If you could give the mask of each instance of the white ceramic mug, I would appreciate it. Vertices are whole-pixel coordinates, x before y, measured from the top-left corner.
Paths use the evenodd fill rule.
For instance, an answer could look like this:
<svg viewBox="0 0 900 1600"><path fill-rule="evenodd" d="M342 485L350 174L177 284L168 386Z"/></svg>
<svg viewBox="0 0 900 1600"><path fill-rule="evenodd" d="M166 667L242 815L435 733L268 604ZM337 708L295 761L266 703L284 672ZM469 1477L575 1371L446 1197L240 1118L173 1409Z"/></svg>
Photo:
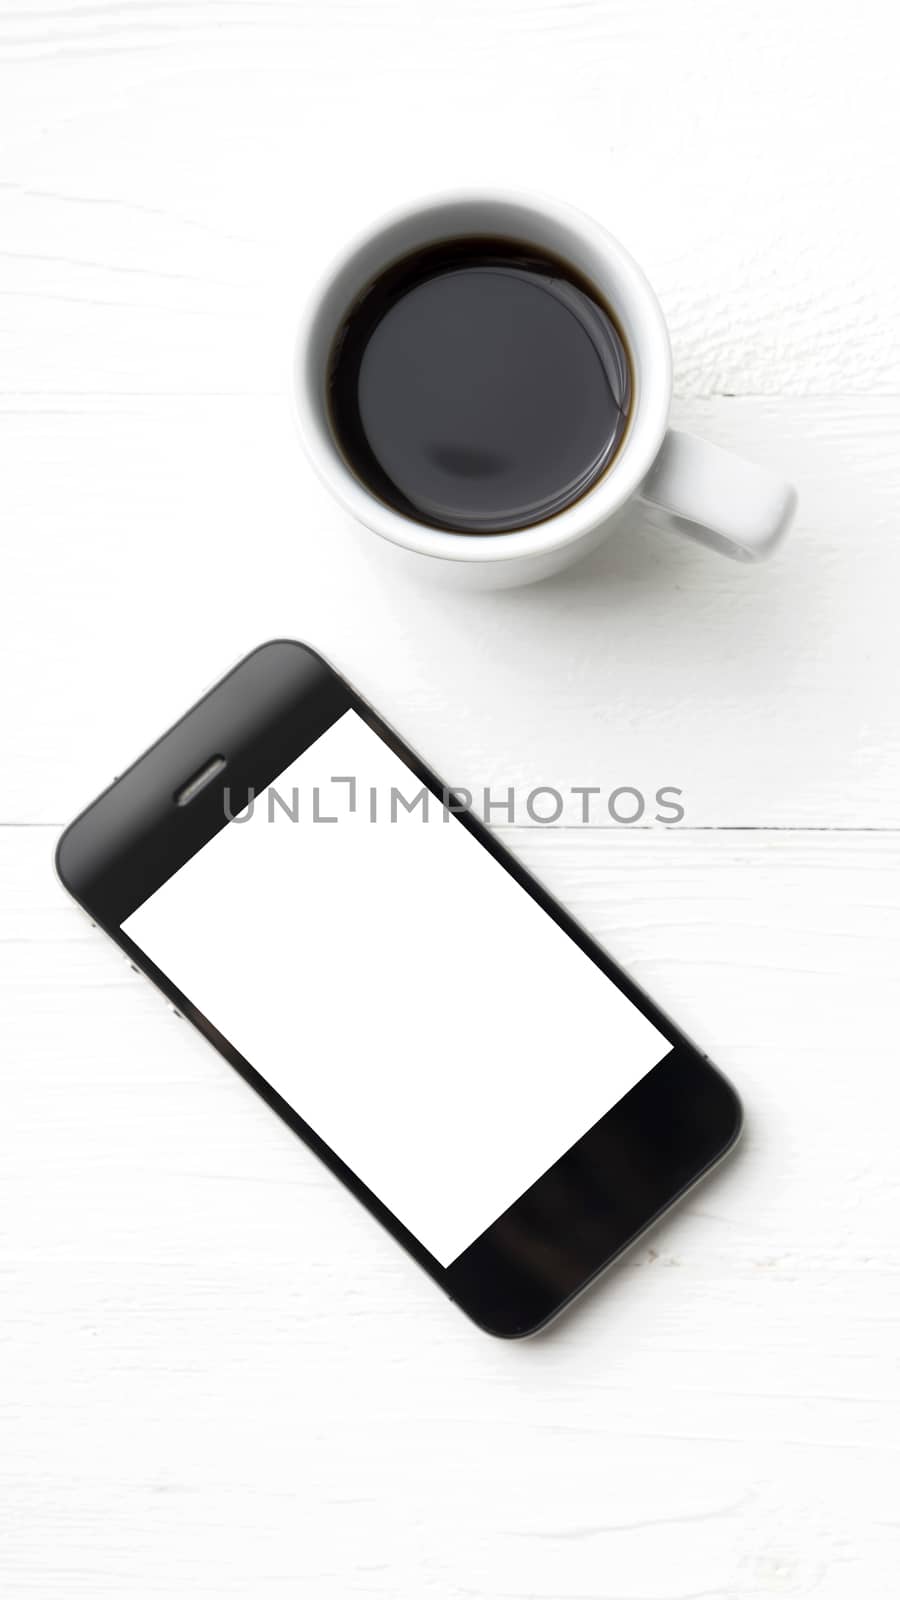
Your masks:
<svg viewBox="0 0 900 1600"><path fill-rule="evenodd" d="M623 247L591 218L556 202L501 191L451 194L406 207L371 227L339 256L312 297L300 328L295 356L294 389L302 437L312 464L338 499L359 521L422 571L478 587L504 587L536 581L581 558L606 538L635 500L652 505L673 527L733 558L752 562L768 556L786 533L797 501L794 489L775 475L712 444L667 426L673 383L670 344L660 305L644 274ZM635 385L626 434L610 466L581 498L539 524L496 534L449 532L410 518L380 501L346 463L329 424L325 384L332 341L356 297L383 269L406 253L451 237L479 234L518 239L564 258L593 283L615 315L630 354Z"/></svg>

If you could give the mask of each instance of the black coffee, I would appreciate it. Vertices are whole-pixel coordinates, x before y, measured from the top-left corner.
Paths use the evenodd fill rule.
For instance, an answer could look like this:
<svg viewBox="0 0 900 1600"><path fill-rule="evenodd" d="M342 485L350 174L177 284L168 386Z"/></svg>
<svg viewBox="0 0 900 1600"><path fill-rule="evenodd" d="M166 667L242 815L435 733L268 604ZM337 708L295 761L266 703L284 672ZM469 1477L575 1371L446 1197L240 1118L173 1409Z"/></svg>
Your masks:
<svg viewBox="0 0 900 1600"><path fill-rule="evenodd" d="M585 493L609 466L626 430L632 387L628 357L618 328L591 285L561 260L514 240L478 236L447 241L402 258L374 281L350 309L334 343L329 364L329 403L334 434L354 474L383 502L414 519L449 531L495 533L526 527L554 515Z"/></svg>

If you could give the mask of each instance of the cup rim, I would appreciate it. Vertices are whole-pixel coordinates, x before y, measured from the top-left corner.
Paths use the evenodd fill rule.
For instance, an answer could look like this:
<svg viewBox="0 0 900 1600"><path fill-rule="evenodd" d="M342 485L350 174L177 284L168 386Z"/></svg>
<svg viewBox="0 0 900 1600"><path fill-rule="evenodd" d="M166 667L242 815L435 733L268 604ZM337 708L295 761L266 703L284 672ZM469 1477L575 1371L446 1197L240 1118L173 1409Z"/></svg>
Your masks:
<svg viewBox="0 0 900 1600"><path fill-rule="evenodd" d="M667 428L672 387L672 357L667 328L657 296L639 265L621 243L590 215L547 196L520 190L475 187L430 194L381 214L344 245L320 275L302 311L293 348L292 385L296 418L305 452L316 473L346 510L372 531L391 543L433 559L484 564L549 553L578 541L615 514L638 489L654 463ZM632 364L635 394L628 430L610 467L589 490L569 506L542 521L520 529L494 533L464 533L436 528L403 515L377 498L352 471L329 427L324 395L324 372L309 370L310 349L334 283L384 236L420 217L493 206L513 212L529 213L583 243L613 272L617 292L610 295L606 284L599 286L623 327ZM453 236L436 226L435 239ZM394 258L386 251L382 267Z"/></svg>

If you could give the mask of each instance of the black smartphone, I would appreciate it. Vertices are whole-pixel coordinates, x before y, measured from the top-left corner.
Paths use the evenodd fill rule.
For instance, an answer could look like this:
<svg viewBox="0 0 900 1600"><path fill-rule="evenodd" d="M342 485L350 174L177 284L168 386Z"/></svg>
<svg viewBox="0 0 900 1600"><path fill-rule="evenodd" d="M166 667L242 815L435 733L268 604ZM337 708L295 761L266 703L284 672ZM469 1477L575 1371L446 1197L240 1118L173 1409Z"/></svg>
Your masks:
<svg viewBox="0 0 900 1600"><path fill-rule="evenodd" d="M68 827L57 846L57 874L74 898L483 1330L511 1338L540 1329L724 1154L740 1133L741 1106L730 1084L614 964L583 929L315 651L295 641L272 641L252 652Z"/></svg>

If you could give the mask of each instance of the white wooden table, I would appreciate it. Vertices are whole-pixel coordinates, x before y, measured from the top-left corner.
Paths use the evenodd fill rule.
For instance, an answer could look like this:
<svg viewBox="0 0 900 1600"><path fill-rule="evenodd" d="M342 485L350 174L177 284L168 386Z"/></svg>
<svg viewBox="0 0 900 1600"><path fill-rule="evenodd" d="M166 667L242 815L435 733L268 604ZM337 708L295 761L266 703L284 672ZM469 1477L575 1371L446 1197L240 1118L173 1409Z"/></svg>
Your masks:
<svg viewBox="0 0 900 1600"><path fill-rule="evenodd" d="M900 349L895 8L883 0L669 4L669 0L92 0L10 0L0 18L0 520L2 524L2 1150L0 1384L0 1591L18 1598L238 1596L253 1600L755 1600L771 1596L880 1600L897 1593L897 971L900 887L898 671ZM479 1336L227 1068L80 918L50 871L57 829L245 648L278 633L317 643L454 783L681 786L687 815L680 827L510 829L512 844L738 1083L749 1112L741 1152L543 1339L511 1346ZM802 503L794 537L772 565L747 570L638 524L586 564L544 587L481 598L417 587L393 574L313 481L294 440L287 375L293 317L310 276L351 228L409 194L478 180L544 188L597 213L644 261L672 322L679 420L796 478Z"/></svg>

